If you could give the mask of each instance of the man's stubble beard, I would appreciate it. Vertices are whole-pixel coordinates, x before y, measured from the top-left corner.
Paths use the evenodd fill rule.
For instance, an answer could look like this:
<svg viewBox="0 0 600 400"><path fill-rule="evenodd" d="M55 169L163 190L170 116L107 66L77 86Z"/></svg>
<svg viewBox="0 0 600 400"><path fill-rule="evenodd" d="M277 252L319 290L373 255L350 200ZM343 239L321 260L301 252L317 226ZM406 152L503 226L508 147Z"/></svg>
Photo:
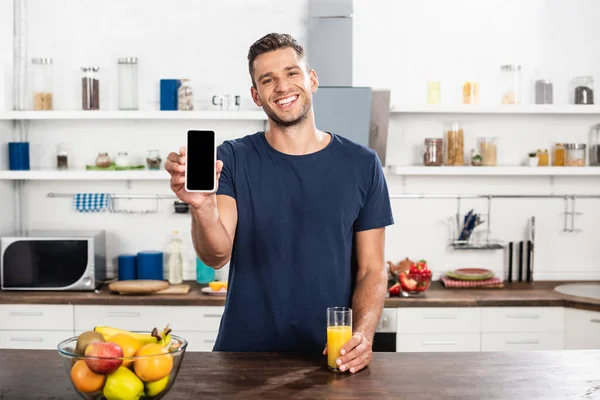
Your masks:
<svg viewBox="0 0 600 400"><path fill-rule="evenodd" d="M288 128L294 126L299 125L305 121L308 116L312 103L310 99L306 97L306 100L300 114L296 119L289 121L285 121L278 117L274 110L270 108L270 106L263 107L263 109L269 118L277 125L282 128Z"/></svg>

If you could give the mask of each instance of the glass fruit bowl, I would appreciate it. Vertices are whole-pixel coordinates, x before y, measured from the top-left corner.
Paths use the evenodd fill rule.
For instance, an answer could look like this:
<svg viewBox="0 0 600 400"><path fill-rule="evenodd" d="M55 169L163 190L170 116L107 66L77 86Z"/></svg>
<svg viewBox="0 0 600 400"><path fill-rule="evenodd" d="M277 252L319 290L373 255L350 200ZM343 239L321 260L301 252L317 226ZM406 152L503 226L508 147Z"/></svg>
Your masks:
<svg viewBox="0 0 600 400"><path fill-rule="evenodd" d="M160 340L149 332L136 332L118 333L114 335L102 335L95 331L88 331L60 342L57 348L74 389L83 399L94 400L118 400L161 399L169 392L176 378L188 344L186 340L170 333L167 340Z"/></svg>
<svg viewBox="0 0 600 400"><path fill-rule="evenodd" d="M407 272L399 272L397 276L400 288L400 294L404 297L418 297L423 296L429 287L431 282L432 278L431 274L423 274Z"/></svg>

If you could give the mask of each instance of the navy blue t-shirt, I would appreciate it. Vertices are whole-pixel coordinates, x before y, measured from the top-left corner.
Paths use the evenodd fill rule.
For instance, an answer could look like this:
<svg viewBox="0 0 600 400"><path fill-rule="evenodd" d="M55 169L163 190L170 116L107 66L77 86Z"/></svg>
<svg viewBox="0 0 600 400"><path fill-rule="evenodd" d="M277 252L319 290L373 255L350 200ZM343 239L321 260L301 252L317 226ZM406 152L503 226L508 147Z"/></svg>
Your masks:
<svg viewBox="0 0 600 400"><path fill-rule="evenodd" d="M243 351L322 352L326 341L326 308L336 306L351 306L356 267L353 245L354 232L383 227L394 224L387 186L379 159L374 151L335 134L331 134L331 141L323 150L305 155L287 155L270 146L262 131L239 139L226 141L218 147L217 158L224 162L217 194L232 196L237 202L238 219L230 266L228 291L225 309L214 351Z"/></svg>

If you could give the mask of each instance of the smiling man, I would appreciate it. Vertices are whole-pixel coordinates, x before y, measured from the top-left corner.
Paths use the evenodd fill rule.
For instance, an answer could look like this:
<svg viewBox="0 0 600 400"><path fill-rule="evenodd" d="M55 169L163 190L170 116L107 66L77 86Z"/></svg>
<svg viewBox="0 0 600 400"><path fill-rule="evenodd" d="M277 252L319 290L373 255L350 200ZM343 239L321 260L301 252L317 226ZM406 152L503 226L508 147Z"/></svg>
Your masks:
<svg viewBox="0 0 600 400"><path fill-rule="evenodd" d="M322 352L326 341L326 308L343 305L353 309L353 337L344 348L338 364L342 370L356 372L368 365L372 355L371 345L385 299L387 280L384 259L385 227L394 223L388 191L382 168L376 153L343 137L343 132L323 132L316 128L311 98L318 88L317 73L309 67L303 48L288 34L268 34L254 43L249 49L248 58L252 99L268 115L268 129L220 144L217 155L218 188L215 194L187 193L184 188L185 149L169 155L166 167L172 176L171 187L181 200L190 204L192 211L192 234L197 255L208 265L218 269L230 261L229 285L226 305L214 351L287 351L311 353Z"/></svg>

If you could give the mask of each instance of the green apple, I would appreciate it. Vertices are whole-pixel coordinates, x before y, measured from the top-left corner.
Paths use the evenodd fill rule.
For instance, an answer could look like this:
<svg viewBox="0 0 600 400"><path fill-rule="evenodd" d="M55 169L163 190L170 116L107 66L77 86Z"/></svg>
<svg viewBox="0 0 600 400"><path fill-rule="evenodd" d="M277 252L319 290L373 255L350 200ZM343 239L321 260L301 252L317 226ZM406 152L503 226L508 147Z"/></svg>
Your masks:
<svg viewBox="0 0 600 400"><path fill-rule="evenodd" d="M169 382L169 375L168 375L163 378L157 381L151 382L145 384L146 389L145 394L147 396L155 396L162 392L167 386Z"/></svg>
<svg viewBox="0 0 600 400"><path fill-rule="evenodd" d="M138 378L136 374L126 367L120 366L116 371L108 375L106 381L104 388L103 393L107 400L138 400L144 393L144 385L140 378Z"/></svg>

